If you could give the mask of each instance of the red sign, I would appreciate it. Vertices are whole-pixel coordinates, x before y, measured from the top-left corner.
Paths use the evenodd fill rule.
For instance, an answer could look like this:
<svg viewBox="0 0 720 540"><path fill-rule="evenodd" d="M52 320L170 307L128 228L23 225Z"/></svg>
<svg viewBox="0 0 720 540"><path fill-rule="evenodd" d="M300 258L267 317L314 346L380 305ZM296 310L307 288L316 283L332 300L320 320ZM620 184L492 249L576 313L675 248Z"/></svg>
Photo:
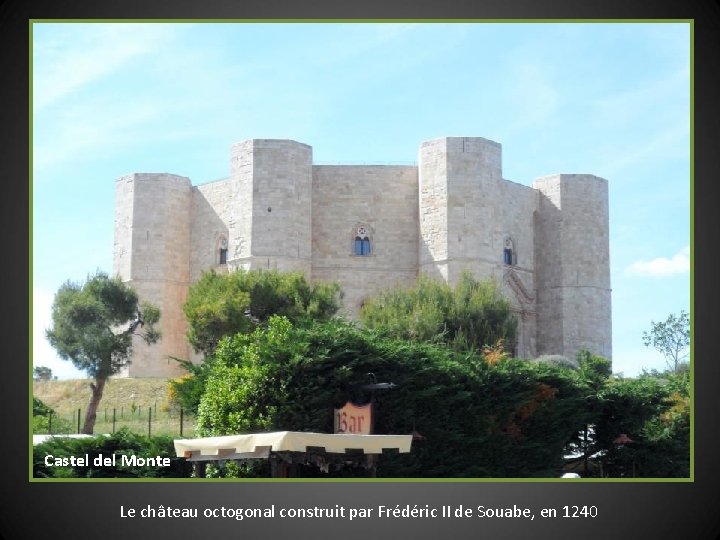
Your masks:
<svg viewBox="0 0 720 540"><path fill-rule="evenodd" d="M371 434L372 426L372 407L371 403L361 406L355 405L349 401L340 409L334 409L334 433Z"/></svg>

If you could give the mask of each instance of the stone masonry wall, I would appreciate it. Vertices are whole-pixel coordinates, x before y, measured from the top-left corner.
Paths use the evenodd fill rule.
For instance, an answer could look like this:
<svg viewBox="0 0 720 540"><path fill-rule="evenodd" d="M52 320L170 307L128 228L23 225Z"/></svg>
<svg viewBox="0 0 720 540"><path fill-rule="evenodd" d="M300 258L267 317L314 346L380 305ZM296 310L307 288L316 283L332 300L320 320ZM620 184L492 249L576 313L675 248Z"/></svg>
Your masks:
<svg viewBox="0 0 720 540"><path fill-rule="evenodd" d="M448 257L448 197L447 174L447 139L437 139L422 143L419 151L418 170L419 214L419 271L437 279L448 279L447 261Z"/></svg>
<svg viewBox="0 0 720 540"><path fill-rule="evenodd" d="M183 373L168 356L201 360L187 345L183 306L189 285L210 267L220 272L267 268L302 271L313 280L338 281L344 291L343 314L355 318L364 300L382 289L413 284L419 271L454 283L463 270L470 270L477 278L493 278L502 288L520 321L516 354L525 358L548 353L572 356L582 347L609 358L611 353L611 328L607 181L591 175L554 175L537 179L532 188L502 179L501 145L480 137L448 137L421 143L418 166L330 166L312 165L312 147L295 141L256 139L232 145L229 178L192 187L188 178L167 174L131 174L117 180L114 256L114 270L144 298L161 307L163 341L149 348L138 342L128 376L175 376ZM360 227L371 241L371 254L355 255L354 239ZM219 264L221 241L227 240L227 264ZM513 261L506 265L503 251L510 244L513 249Z"/></svg>
<svg viewBox="0 0 720 540"><path fill-rule="evenodd" d="M156 174L142 173L120 178L117 182L117 200L116 230L130 235L131 259L129 265L124 254L120 253L128 241L116 241L116 262L114 270L137 291L141 299L155 304L161 311L160 330L163 336L158 343L147 347L138 336L134 340L134 349L132 361L126 369L126 376L167 376L184 372L169 357L188 358L188 347L185 340L186 322L181 307L185 300L190 277L190 232L191 196L190 179L166 173Z"/></svg>
<svg viewBox="0 0 720 540"><path fill-rule="evenodd" d="M440 277L454 284L464 269L470 270L480 278L495 278L499 283L502 277L495 239L503 231L500 184L502 179L501 166L501 149L499 143L476 137L451 137L423 143L420 152L419 170L420 210L420 270L432 276Z"/></svg>
<svg viewBox="0 0 720 540"><path fill-rule="evenodd" d="M193 187L192 192L191 258L190 262L191 274L191 282L197 281L203 272L212 268L220 272L225 272L226 265L219 265L220 241L229 239L229 232L228 225L231 221L233 206L233 201L230 194L232 186L229 178Z"/></svg>
<svg viewBox="0 0 720 540"><path fill-rule="evenodd" d="M309 275L311 270L312 172L312 148L305 144L287 140L256 139L243 147L243 152L253 154L240 159L251 163L249 179L247 170L237 175L238 189L234 199L239 208L241 224L238 228L238 244L249 243L248 247L242 247L232 255L230 266L234 268L257 269L277 269L283 271L301 271Z"/></svg>
<svg viewBox="0 0 720 540"><path fill-rule="evenodd" d="M561 174L536 179L533 186L540 191L540 209L537 216L539 235L536 250L539 306L538 311L538 354L563 354L572 358L583 347L606 358L611 358L611 295L609 266L608 193L606 180L592 175L577 175Z"/></svg>
<svg viewBox="0 0 720 540"><path fill-rule="evenodd" d="M501 199L500 204L502 225L496 233L493 244L493 251L497 260L504 261L503 255L506 239L511 239L515 264L503 267L502 289L505 295L511 302L515 313L518 318L517 354L521 357L534 357L536 353L536 325L535 246L534 214L539 200L537 191L527 186L504 180L500 185Z"/></svg>
<svg viewBox="0 0 720 540"><path fill-rule="evenodd" d="M412 284L417 276L418 262L418 210L417 168L404 166L314 166L313 171L312 227L312 280L339 281L344 292L343 310L346 315L356 316L363 300L381 290L395 286ZM354 240L358 226L365 226L371 240L371 255L354 255Z"/></svg>

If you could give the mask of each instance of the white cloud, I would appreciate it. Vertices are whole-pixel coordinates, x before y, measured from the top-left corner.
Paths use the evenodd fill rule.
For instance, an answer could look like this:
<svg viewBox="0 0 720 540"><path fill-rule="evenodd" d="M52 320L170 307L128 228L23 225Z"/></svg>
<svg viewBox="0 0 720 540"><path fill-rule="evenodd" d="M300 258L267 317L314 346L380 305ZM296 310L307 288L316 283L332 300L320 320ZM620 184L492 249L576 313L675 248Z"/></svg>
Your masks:
<svg viewBox="0 0 720 540"><path fill-rule="evenodd" d="M647 261L635 261L624 270L627 275L631 275L645 277L666 277L689 272L690 266L690 247L686 246L670 258L660 257Z"/></svg>

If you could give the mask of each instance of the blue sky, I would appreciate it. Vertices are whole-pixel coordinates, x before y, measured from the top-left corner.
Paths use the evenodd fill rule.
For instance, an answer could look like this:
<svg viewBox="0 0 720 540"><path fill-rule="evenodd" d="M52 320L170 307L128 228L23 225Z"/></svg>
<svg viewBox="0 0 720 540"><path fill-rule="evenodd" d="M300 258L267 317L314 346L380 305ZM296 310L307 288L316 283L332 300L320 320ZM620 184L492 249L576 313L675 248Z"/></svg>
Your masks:
<svg viewBox="0 0 720 540"><path fill-rule="evenodd" d="M529 186L536 177L554 173L590 173L609 179L614 371L631 377L644 368L664 368L664 358L642 344L642 332L653 322L690 308L690 23L627 23L607 24L543 23L221 24L37 23L33 25L33 364L49 366L61 379L84 376L58 357L44 339L54 293L65 280L81 281L97 269L112 272L114 179L129 172L169 172L188 176L196 184L228 176L230 144L250 138L289 138L312 145L315 163L415 163L421 141L444 136L481 136L503 144L503 177Z"/></svg>

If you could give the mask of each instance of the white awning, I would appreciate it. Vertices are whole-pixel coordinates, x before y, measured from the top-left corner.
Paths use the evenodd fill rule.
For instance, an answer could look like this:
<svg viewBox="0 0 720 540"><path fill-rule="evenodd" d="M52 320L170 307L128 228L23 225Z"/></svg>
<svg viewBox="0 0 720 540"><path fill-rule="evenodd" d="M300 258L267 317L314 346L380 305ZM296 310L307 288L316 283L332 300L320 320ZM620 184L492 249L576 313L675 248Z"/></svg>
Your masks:
<svg viewBox="0 0 720 540"><path fill-rule="evenodd" d="M194 461L268 458L270 452L307 452L308 447L324 449L328 453L344 454L349 451L367 454L381 454L385 450L396 450L401 453L409 453L413 435L363 435L281 431L276 432L174 440L176 455Z"/></svg>

